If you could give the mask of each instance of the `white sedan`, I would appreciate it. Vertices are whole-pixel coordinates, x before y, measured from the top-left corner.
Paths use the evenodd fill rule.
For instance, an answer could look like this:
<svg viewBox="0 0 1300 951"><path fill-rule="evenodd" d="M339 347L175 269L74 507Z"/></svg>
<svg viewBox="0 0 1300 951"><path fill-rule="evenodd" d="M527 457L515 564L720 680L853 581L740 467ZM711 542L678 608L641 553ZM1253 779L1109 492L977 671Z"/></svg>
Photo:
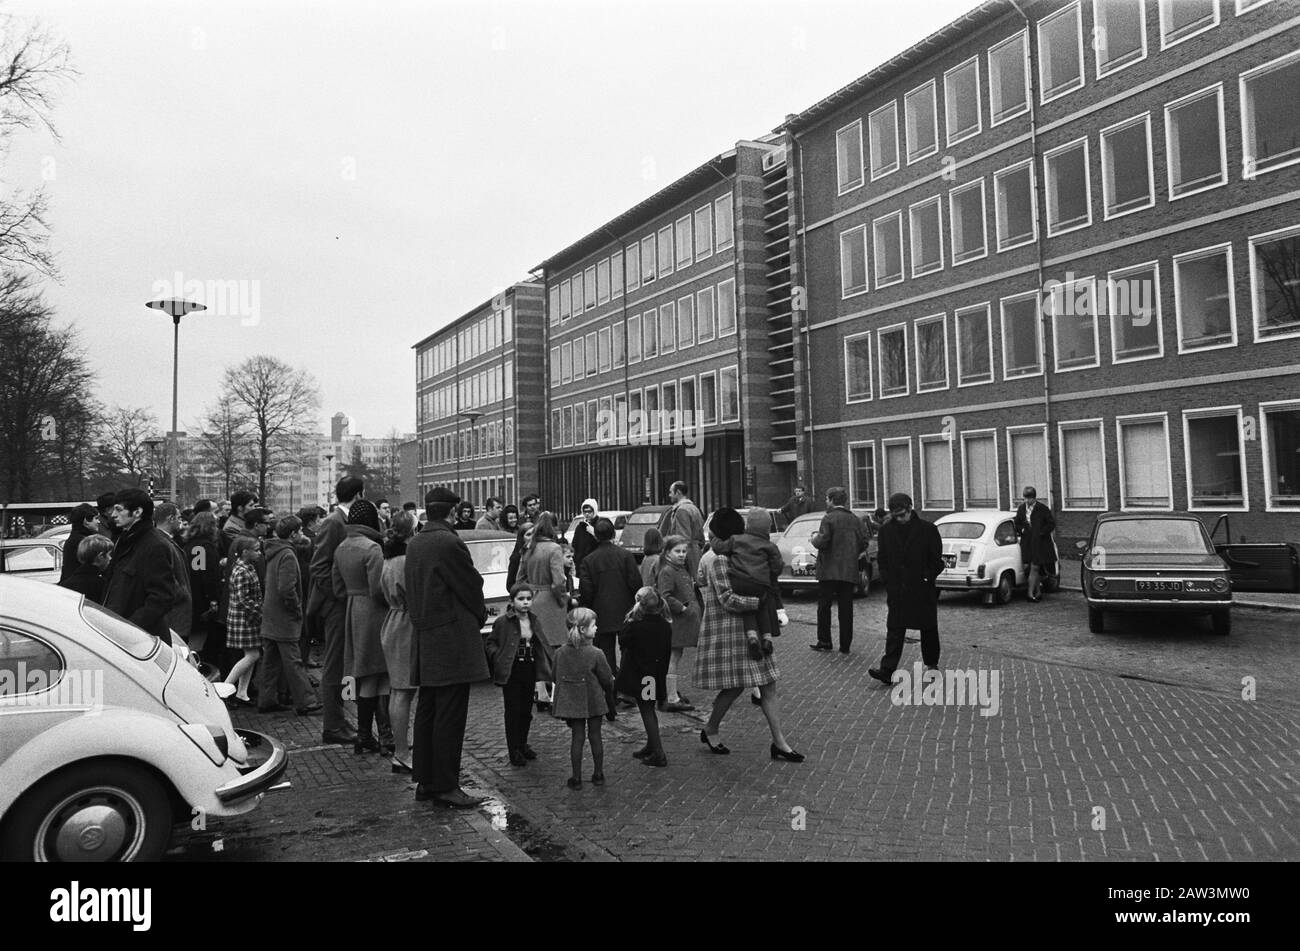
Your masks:
<svg viewBox="0 0 1300 951"><path fill-rule="evenodd" d="M1027 577L1015 528L1015 512L1000 510L973 510L946 515L937 520L936 526L942 539L945 567L936 581L940 591L983 591L985 604L1006 604L1011 600L1014 590L1026 587ZM1058 576L1044 577L1044 590L1056 591Z"/></svg>
<svg viewBox="0 0 1300 951"><path fill-rule="evenodd" d="M174 824L249 813L284 773L288 762L283 744L260 733L234 728L217 689L197 672L184 645L174 634L170 645L68 589L0 575L0 860L57 861L137 861L158 859L166 849Z"/></svg>

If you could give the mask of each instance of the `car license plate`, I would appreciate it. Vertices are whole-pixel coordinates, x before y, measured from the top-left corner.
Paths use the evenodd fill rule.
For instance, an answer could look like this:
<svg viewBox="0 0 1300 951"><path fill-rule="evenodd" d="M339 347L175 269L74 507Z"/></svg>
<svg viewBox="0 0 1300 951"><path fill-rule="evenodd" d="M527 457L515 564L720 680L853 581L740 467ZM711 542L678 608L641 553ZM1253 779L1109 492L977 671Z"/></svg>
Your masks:
<svg viewBox="0 0 1300 951"><path fill-rule="evenodd" d="M956 567L957 555L945 553L942 556L946 568L952 568Z"/></svg>
<svg viewBox="0 0 1300 951"><path fill-rule="evenodd" d="M1183 590L1183 581L1151 581L1137 580L1136 585L1136 591L1167 592L1179 592Z"/></svg>
<svg viewBox="0 0 1300 951"><path fill-rule="evenodd" d="M792 567L792 573L796 576L810 576L814 574L815 568L808 566L797 565Z"/></svg>

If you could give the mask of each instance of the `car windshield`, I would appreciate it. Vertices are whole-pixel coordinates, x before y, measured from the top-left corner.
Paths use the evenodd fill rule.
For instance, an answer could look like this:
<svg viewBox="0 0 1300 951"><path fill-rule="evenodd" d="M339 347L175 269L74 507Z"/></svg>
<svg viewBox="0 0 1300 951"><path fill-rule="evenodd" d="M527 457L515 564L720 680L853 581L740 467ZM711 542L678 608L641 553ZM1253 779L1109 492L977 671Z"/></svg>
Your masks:
<svg viewBox="0 0 1300 951"><path fill-rule="evenodd" d="M958 521L939 523L937 527L941 538L966 539L979 539L987 529L982 523Z"/></svg>
<svg viewBox="0 0 1300 951"><path fill-rule="evenodd" d="M515 543L509 539L489 539L487 540L467 542L474 564L475 569L481 574L508 571L509 559Z"/></svg>
<svg viewBox="0 0 1300 951"><path fill-rule="evenodd" d="M653 525L658 523L663 513L655 512L635 512L628 517L627 524L632 525L646 524L647 525Z"/></svg>
<svg viewBox="0 0 1300 951"><path fill-rule="evenodd" d="M133 657L143 660L148 659L156 649L157 638L113 612L87 600L83 600L80 608L83 619L92 627Z"/></svg>
<svg viewBox="0 0 1300 951"><path fill-rule="evenodd" d="M1144 520L1126 519L1102 523L1097 530L1094 546L1110 552L1138 553L1209 554L1213 551L1206 541L1203 528L1199 522L1183 519L1156 519Z"/></svg>

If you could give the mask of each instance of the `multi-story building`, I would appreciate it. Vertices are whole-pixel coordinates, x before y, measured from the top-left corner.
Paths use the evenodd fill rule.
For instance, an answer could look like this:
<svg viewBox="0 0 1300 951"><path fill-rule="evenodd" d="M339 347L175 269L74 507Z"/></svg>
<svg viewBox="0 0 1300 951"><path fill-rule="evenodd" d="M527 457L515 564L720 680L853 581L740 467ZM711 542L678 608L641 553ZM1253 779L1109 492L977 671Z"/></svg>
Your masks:
<svg viewBox="0 0 1300 951"><path fill-rule="evenodd" d="M817 490L842 481L860 506L876 507L895 491L907 491L928 518L963 508L1013 506L1028 483L1056 507L1061 535L1079 538L1105 510L1188 510L1212 517L1231 512L1233 534L1255 540L1300 538L1300 7L1280 0L1023 0L1017 5L999 0L980 7L784 123L802 212L793 250L806 282L807 348L800 346L798 454Z"/></svg>
<svg viewBox="0 0 1300 951"><path fill-rule="evenodd" d="M545 440L543 316L543 290L538 282L519 282L415 344L417 364L418 495L411 496L422 503L426 491L442 484L479 505L493 495L512 503L537 489L537 460Z"/></svg>
<svg viewBox="0 0 1300 951"><path fill-rule="evenodd" d="M583 498L594 497L605 510L630 509L648 501L663 502L673 480L683 480L701 505L740 504L743 497L784 498L794 471L789 312L789 250L783 209L774 221L779 240L773 238L765 175L778 167L780 209L785 207L784 153L776 142L740 142L538 265L547 293L547 451L540 459L540 490L546 504L563 514L574 512ZM774 453L774 436L791 444ZM784 311L784 324L768 319Z"/></svg>

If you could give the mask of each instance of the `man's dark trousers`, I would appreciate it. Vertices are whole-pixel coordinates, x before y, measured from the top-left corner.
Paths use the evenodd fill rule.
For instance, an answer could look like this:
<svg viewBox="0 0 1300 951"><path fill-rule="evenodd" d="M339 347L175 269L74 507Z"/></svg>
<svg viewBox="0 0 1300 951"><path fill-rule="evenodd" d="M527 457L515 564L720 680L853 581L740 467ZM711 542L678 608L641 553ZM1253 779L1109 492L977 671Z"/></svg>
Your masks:
<svg viewBox="0 0 1300 951"><path fill-rule="evenodd" d="M431 793L448 793L460 787L460 768L471 686L465 683L442 686L419 687L414 725L413 778Z"/></svg>
<svg viewBox="0 0 1300 951"><path fill-rule="evenodd" d="M906 628L888 628L885 652L881 659L879 668L886 676L891 675L898 665L904 648ZM926 666L938 667L940 654L939 631L935 628L921 631L921 650L923 662Z"/></svg>
<svg viewBox="0 0 1300 951"><path fill-rule="evenodd" d="M847 651L851 645L853 630L853 600L855 584L848 581L822 580L818 583L817 639L819 644L830 646L832 642L830 623L832 603L837 603L840 632L840 649Z"/></svg>
<svg viewBox="0 0 1300 951"><path fill-rule="evenodd" d="M347 726L341 693L343 673L344 635L344 608L342 603L332 597L326 599L320 610L321 622L325 638L320 685L320 696L323 706L322 727L325 732L342 732Z"/></svg>

